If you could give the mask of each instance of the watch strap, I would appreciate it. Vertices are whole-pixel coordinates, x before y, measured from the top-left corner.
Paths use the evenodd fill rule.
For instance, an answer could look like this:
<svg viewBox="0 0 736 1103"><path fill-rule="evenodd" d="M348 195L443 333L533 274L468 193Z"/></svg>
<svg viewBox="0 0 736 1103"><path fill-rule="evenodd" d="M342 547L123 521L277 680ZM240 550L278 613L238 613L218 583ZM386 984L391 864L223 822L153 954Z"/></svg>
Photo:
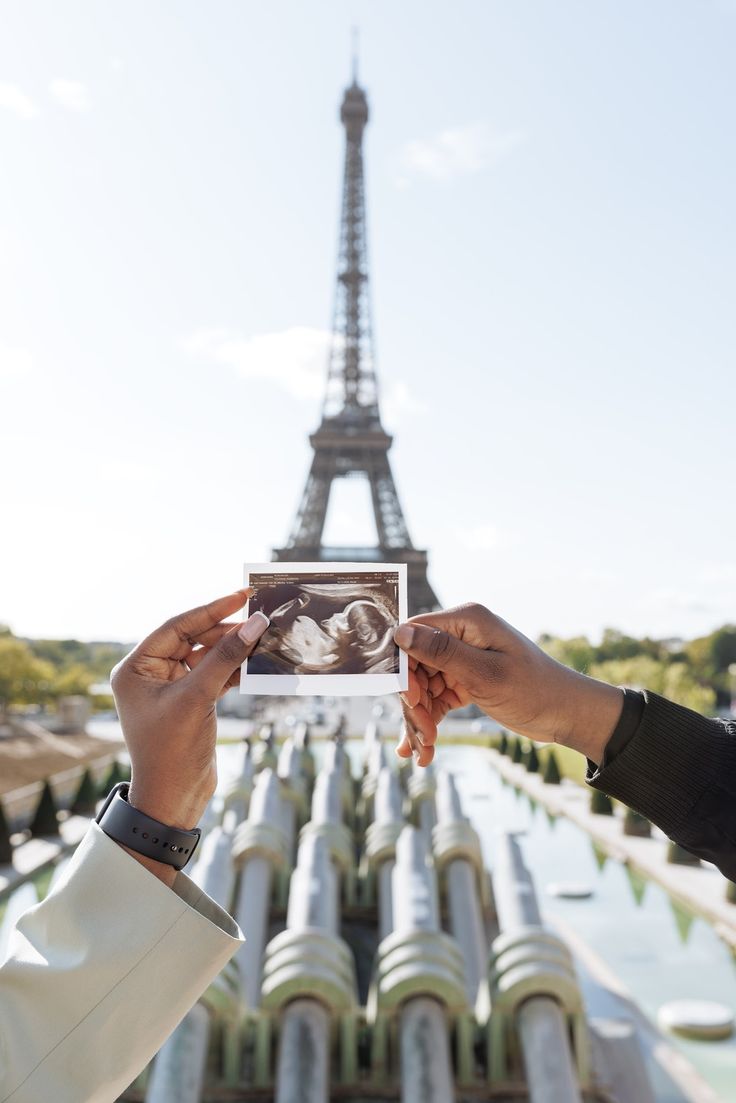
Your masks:
<svg viewBox="0 0 736 1103"><path fill-rule="evenodd" d="M179 870L183 869L194 854L201 835L200 829L187 831L166 825L145 814L128 803L129 782L121 782L110 791L95 821L109 837L140 854L171 866Z"/></svg>

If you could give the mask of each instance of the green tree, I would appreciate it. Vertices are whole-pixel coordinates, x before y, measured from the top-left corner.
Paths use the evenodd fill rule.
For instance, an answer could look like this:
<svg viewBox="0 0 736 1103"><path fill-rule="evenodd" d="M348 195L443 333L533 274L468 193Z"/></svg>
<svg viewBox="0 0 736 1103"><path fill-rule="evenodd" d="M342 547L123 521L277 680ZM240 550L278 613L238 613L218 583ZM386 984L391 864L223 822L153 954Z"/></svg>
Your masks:
<svg viewBox="0 0 736 1103"><path fill-rule="evenodd" d="M624 634L617 629L608 627L604 629L601 642L597 649L597 658L599 662L630 659L643 653L644 649L642 642L633 637Z"/></svg>
<svg viewBox="0 0 736 1103"><path fill-rule="evenodd" d="M55 673L50 687L51 695L56 698L61 696L82 695L87 695L90 687L95 680L94 672L88 667L80 663L75 663Z"/></svg>
<svg viewBox="0 0 736 1103"><path fill-rule="evenodd" d="M610 660L595 665L589 670L592 676L615 685L622 685L640 689L649 689L693 710L705 713L711 712L715 704L715 693L711 687L700 683L686 664L681 662L670 663L653 659L645 654L626 659Z"/></svg>
<svg viewBox="0 0 736 1103"><path fill-rule="evenodd" d="M664 684L663 695L676 702L694 710L705 714L712 713L716 703L716 693L712 687L698 682L686 664L682 662L669 663L666 669Z"/></svg>
<svg viewBox="0 0 736 1103"><path fill-rule="evenodd" d="M731 664L736 663L736 625L725 625L711 634L711 651L714 668L716 673L726 673Z"/></svg>
<svg viewBox="0 0 736 1103"><path fill-rule="evenodd" d="M55 670L51 664L35 657L27 644L11 635L0 636L0 712L5 713L11 704L23 704L36 703L49 698Z"/></svg>
<svg viewBox="0 0 736 1103"><path fill-rule="evenodd" d="M592 663L596 660L596 651L587 638L583 636L566 639L544 634L539 640L540 646L555 659L565 665L582 672L587 672Z"/></svg>
<svg viewBox="0 0 736 1103"><path fill-rule="evenodd" d="M686 644L684 650L689 662L698 673L705 677L713 677L727 672L730 664L736 662L736 625L725 625L706 636L697 638Z"/></svg>
<svg viewBox="0 0 736 1103"><path fill-rule="evenodd" d="M730 677L728 671L730 665L736 661L736 625L731 624L722 626L708 635L691 641L684 646L684 654L687 661L699 679L712 685L721 704L727 705L731 695Z"/></svg>

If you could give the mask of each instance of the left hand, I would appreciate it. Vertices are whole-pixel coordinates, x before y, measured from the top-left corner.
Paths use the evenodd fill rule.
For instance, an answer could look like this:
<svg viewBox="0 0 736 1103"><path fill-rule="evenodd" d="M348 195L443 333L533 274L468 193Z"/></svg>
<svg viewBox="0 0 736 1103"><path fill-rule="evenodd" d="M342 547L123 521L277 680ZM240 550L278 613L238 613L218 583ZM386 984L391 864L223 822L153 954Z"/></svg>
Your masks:
<svg viewBox="0 0 736 1103"><path fill-rule="evenodd" d="M244 625L223 620L241 608L254 591L241 590L171 618L139 644L112 672L111 685L133 769L128 801L141 811L170 826L190 830L196 825L216 787L216 702L229 688L239 685L239 668L269 624L267 617L255 612Z"/></svg>

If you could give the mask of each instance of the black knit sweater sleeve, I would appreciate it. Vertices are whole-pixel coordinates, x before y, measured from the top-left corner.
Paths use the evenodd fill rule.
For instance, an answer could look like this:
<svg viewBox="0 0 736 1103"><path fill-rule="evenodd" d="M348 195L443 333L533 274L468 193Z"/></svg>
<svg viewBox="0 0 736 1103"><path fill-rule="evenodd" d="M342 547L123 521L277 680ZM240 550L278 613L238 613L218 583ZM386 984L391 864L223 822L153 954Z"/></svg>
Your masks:
<svg viewBox="0 0 736 1103"><path fill-rule="evenodd" d="M736 881L736 722L707 718L648 691L642 691L645 703L638 727L619 752L598 770L590 763L587 779L592 786L623 802L648 818L675 841L696 855L714 863L729 878Z"/></svg>

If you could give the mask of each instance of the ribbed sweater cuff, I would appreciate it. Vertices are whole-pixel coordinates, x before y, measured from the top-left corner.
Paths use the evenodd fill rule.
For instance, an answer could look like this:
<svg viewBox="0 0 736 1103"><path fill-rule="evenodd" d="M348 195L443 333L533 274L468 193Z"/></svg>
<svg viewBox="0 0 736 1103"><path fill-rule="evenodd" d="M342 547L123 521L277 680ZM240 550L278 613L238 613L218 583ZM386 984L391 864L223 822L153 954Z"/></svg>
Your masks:
<svg viewBox="0 0 736 1103"><path fill-rule="evenodd" d="M646 702L639 728L622 751L604 768L596 770L590 765L586 779L592 786L623 802L655 823L670 837L677 835L680 827L702 796L726 771L732 776L736 766L736 725L707 718L646 690L642 692Z"/></svg>

